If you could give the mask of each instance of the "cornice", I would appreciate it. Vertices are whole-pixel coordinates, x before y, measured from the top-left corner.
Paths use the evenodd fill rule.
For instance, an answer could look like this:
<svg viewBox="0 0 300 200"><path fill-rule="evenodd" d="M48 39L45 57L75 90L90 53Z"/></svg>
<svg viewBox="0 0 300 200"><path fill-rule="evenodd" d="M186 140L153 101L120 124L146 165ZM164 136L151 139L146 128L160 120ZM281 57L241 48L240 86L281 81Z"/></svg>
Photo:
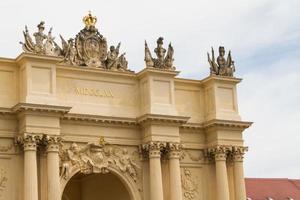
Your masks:
<svg viewBox="0 0 300 200"><path fill-rule="evenodd" d="M49 112L61 114L65 114L69 112L71 108L71 107L64 106L50 105L41 104L23 103L19 103L16 105L11 109L13 113L16 113L26 111L43 112Z"/></svg>
<svg viewBox="0 0 300 200"><path fill-rule="evenodd" d="M182 124L184 125L180 126L181 129L188 130L204 130L204 128L203 123L185 123L187 124Z"/></svg>
<svg viewBox="0 0 300 200"><path fill-rule="evenodd" d="M240 78L233 77L223 76L211 75L206 78L202 80L201 81L202 84L207 84L212 81L223 82L228 82L236 84L242 81L242 79Z"/></svg>
<svg viewBox="0 0 300 200"><path fill-rule="evenodd" d="M240 121L226 120L215 119L208 121L204 123L203 124L203 128L207 129L210 128L214 127L231 128L246 129L250 127L253 123L253 122Z"/></svg>
<svg viewBox="0 0 300 200"><path fill-rule="evenodd" d="M69 71L78 71L81 73L85 72L90 73L102 74L114 76L119 76L132 78L136 78L136 75L134 71L114 71L106 69L98 68L94 67L80 66L69 65L67 64L58 63L57 65L57 69Z"/></svg>
<svg viewBox="0 0 300 200"><path fill-rule="evenodd" d="M136 118L125 118L119 117L101 116L96 115L78 114L67 114L62 117L63 121L64 120L82 121L89 122L103 123L105 124L118 125L137 126L138 124L136 120Z"/></svg>
<svg viewBox="0 0 300 200"><path fill-rule="evenodd" d="M147 124L170 124L179 126L186 123L190 118L191 117L179 116L164 115L156 114L146 114L138 118L137 119L138 123L142 125Z"/></svg>
<svg viewBox="0 0 300 200"><path fill-rule="evenodd" d="M177 76L180 72L178 71L167 70L163 69L149 68L144 68L143 70L137 73L137 77L140 79L141 79L145 76L147 75L145 74L150 74L161 75L173 77Z"/></svg>
<svg viewBox="0 0 300 200"><path fill-rule="evenodd" d="M30 53L24 53L24 52L20 54L15 60L16 63L21 64L25 61L24 60L36 61L48 63L57 63L62 60L62 57L53 56L45 55L41 55Z"/></svg>
<svg viewBox="0 0 300 200"><path fill-rule="evenodd" d="M13 115L14 113L13 114L12 109L8 108L0 107L0 114L3 115Z"/></svg>

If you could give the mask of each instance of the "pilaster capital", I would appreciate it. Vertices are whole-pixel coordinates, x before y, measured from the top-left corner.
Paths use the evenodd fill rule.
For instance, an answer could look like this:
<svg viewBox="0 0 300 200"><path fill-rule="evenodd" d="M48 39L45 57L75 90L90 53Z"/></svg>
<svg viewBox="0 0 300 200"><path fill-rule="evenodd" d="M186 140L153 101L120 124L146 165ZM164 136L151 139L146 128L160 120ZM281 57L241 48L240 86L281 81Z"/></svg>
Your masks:
<svg viewBox="0 0 300 200"><path fill-rule="evenodd" d="M37 145L40 143L41 139L41 135L25 133L23 136L17 136L15 139L15 143L24 149L24 151L36 151L37 149Z"/></svg>
<svg viewBox="0 0 300 200"><path fill-rule="evenodd" d="M49 152L59 152L59 147L61 143L61 141L62 141L60 136L53 136L47 135L43 135L42 142L42 144L46 147L46 151Z"/></svg>
<svg viewBox="0 0 300 200"><path fill-rule="evenodd" d="M234 162L243 162L244 154L248 151L248 147L238 146L233 146L232 149L232 157Z"/></svg>
<svg viewBox="0 0 300 200"><path fill-rule="evenodd" d="M169 159L179 159L181 155L181 151L183 147L183 144L179 143L175 143L169 142L168 144L167 142L167 147L168 155Z"/></svg>

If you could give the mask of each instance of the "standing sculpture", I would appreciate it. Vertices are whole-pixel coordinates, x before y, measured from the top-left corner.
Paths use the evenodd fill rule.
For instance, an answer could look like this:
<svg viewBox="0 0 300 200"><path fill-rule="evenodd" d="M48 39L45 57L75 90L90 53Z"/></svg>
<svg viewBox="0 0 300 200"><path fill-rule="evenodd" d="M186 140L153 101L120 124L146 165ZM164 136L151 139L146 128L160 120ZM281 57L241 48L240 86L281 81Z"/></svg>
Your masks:
<svg viewBox="0 0 300 200"><path fill-rule="evenodd" d="M150 68L154 68L170 70L175 70L175 68L173 65L174 57L173 59L174 50L170 42L169 46L167 51L164 47L163 49L163 38L161 37L159 37L157 41L157 46L154 50L155 54L156 54L157 58L153 58L149 49L146 40L145 43L145 59L146 67Z"/></svg>
<svg viewBox="0 0 300 200"><path fill-rule="evenodd" d="M125 53L120 54L119 56L120 42L117 47L111 46L109 51L108 51L106 38L101 35L96 27L97 18L90 13L82 19L85 25L84 29L79 32L74 39L65 40L60 34L61 42L61 47L54 41L55 37L52 37L52 27L48 33L48 35L44 34L45 26L43 20L38 26L38 32L34 33L35 42L33 42L28 30L27 26L25 26L25 31L23 31L25 42L21 42L23 49L26 52L43 55L47 55L63 57L61 62L71 65L82 66L95 67L109 70L122 71L128 71L128 63L125 57Z"/></svg>
<svg viewBox="0 0 300 200"><path fill-rule="evenodd" d="M234 61L232 59L231 55L231 51L229 51L227 58L226 60L225 57L225 48L221 46L219 48L219 55L217 58L217 63L215 60L214 50L212 47L212 57L211 59L209 53L207 53L208 57L208 61L210 65L210 74L213 75L213 74L223 76L228 76L233 77L233 75L235 71Z"/></svg>

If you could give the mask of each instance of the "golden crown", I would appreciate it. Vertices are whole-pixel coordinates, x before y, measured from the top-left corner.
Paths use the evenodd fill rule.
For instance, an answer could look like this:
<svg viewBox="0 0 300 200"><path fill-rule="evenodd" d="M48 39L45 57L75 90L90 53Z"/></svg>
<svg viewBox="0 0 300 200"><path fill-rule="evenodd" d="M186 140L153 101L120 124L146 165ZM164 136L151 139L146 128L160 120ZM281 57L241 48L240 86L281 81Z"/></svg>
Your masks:
<svg viewBox="0 0 300 200"><path fill-rule="evenodd" d="M89 11L89 14L83 18L83 21L86 27L96 26L95 25L97 21L97 17L96 16L92 16L91 11Z"/></svg>

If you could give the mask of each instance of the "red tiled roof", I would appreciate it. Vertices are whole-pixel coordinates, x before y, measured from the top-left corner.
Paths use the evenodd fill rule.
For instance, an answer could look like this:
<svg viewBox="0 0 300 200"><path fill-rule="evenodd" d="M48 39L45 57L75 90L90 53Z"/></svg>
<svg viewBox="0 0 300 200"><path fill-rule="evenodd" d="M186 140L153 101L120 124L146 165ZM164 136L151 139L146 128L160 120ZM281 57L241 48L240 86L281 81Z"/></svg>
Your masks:
<svg viewBox="0 0 300 200"><path fill-rule="evenodd" d="M263 178L247 178L245 179L246 185L247 197L252 199L250 200L267 200L268 197L273 199L276 200L286 200L289 198L291 198L295 200L300 200L300 180L291 179Z"/></svg>

